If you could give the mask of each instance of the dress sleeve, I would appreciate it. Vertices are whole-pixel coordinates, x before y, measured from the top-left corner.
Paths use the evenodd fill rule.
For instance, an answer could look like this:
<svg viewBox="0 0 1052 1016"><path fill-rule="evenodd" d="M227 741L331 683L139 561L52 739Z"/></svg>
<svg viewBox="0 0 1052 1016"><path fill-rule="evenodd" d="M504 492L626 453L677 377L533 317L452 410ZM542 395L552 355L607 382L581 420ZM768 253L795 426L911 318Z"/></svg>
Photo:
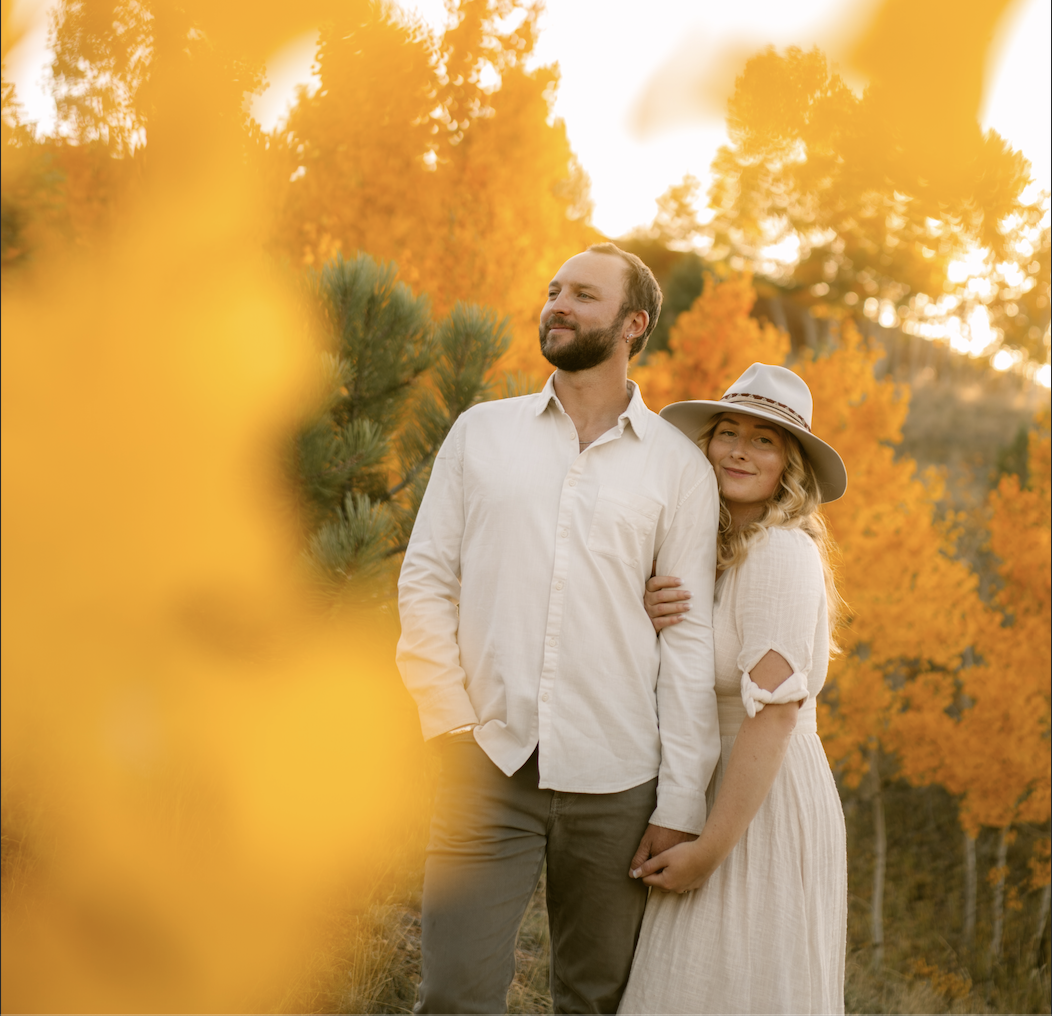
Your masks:
<svg viewBox="0 0 1052 1016"><path fill-rule="evenodd" d="M736 589L735 616L742 648L736 662L741 676L741 695L747 713L751 718L766 705L802 701L808 698L808 679L812 668L815 637L820 618L827 611L823 571L817 548L806 534L798 530L769 529L765 538L752 546L746 559L741 566ZM771 650L780 654L792 668L792 675L773 691L764 690L751 680L751 670Z"/></svg>

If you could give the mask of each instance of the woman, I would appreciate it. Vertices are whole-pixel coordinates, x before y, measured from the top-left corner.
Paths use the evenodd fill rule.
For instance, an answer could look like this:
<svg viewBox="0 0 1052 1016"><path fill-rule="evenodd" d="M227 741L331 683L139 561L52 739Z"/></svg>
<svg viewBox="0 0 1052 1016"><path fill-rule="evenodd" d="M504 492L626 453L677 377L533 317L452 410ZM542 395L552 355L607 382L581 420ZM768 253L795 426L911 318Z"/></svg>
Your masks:
<svg viewBox="0 0 1052 1016"><path fill-rule="evenodd" d="M716 472L722 501L713 617L716 685L723 752L709 788L709 818L698 840L674 846L631 873L656 889L650 896L621 1013L842 1013L846 925L846 837L839 796L816 731L816 699L826 676L831 637L840 603L829 565L830 542L818 506L843 495L847 475L838 453L811 433L812 399L806 383L786 368L754 363L718 402L685 402L666 407L660 414L697 442ZM679 622L689 596L672 577L648 582L647 605L656 629Z"/></svg>

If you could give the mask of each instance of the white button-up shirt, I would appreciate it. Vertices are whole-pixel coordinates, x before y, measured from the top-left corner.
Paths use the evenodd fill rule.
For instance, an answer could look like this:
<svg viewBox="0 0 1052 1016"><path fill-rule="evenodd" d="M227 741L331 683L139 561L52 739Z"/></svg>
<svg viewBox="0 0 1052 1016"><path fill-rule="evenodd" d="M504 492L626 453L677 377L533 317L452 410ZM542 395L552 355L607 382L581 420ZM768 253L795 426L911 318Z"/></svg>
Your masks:
<svg viewBox="0 0 1052 1016"><path fill-rule="evenodd" d="M539 743L540 787L570 792L613 793L659 778L654 824L699 833L705 818L704 793L720 753L711 624L719 498L710 463L684 435L646 408L634 383L629 405L614 427L580 452L578 434L549 381L541 393L476 405L459 417L439 453L406 552L398 587L402 632L397 656L403 679L417 703L425 739L476 721L475 738L495 764L509 776L525 763ZM655 636L642 599L654 559L659 574L678 575L694 596L685 620Z"/></svg>

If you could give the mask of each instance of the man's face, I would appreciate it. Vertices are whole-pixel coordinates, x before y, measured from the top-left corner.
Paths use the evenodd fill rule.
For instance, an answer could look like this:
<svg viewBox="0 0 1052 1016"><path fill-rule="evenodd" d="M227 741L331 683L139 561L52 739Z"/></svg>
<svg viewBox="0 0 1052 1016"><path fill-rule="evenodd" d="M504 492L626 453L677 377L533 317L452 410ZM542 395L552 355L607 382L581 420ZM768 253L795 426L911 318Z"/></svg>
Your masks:
<svg viewBox="0 0 1052 1016"><path fill-rule="evenodd" d="M626 267L618 256L585 251L566 261L549 285L548 298L541 312L539 333L542 354L558 369L571 372L590 369L609 359L622 341L622 328L626 315L623 309Z"/></svg>

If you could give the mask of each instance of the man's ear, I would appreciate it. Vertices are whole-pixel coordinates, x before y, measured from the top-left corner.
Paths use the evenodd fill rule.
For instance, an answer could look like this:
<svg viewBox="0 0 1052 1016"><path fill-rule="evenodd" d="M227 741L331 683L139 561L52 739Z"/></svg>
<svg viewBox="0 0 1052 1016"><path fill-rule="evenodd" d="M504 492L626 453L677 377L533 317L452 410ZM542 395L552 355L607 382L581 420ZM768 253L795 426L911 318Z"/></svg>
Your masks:
<svg viewBox="0 0 1052 1016"><path fill-rule="evenodd" d="M643 310L639 310L629 315L626 322L626 329L625 336L627 342L637 338L645 332L649 324L649 316L647 312Z"/></svg>

